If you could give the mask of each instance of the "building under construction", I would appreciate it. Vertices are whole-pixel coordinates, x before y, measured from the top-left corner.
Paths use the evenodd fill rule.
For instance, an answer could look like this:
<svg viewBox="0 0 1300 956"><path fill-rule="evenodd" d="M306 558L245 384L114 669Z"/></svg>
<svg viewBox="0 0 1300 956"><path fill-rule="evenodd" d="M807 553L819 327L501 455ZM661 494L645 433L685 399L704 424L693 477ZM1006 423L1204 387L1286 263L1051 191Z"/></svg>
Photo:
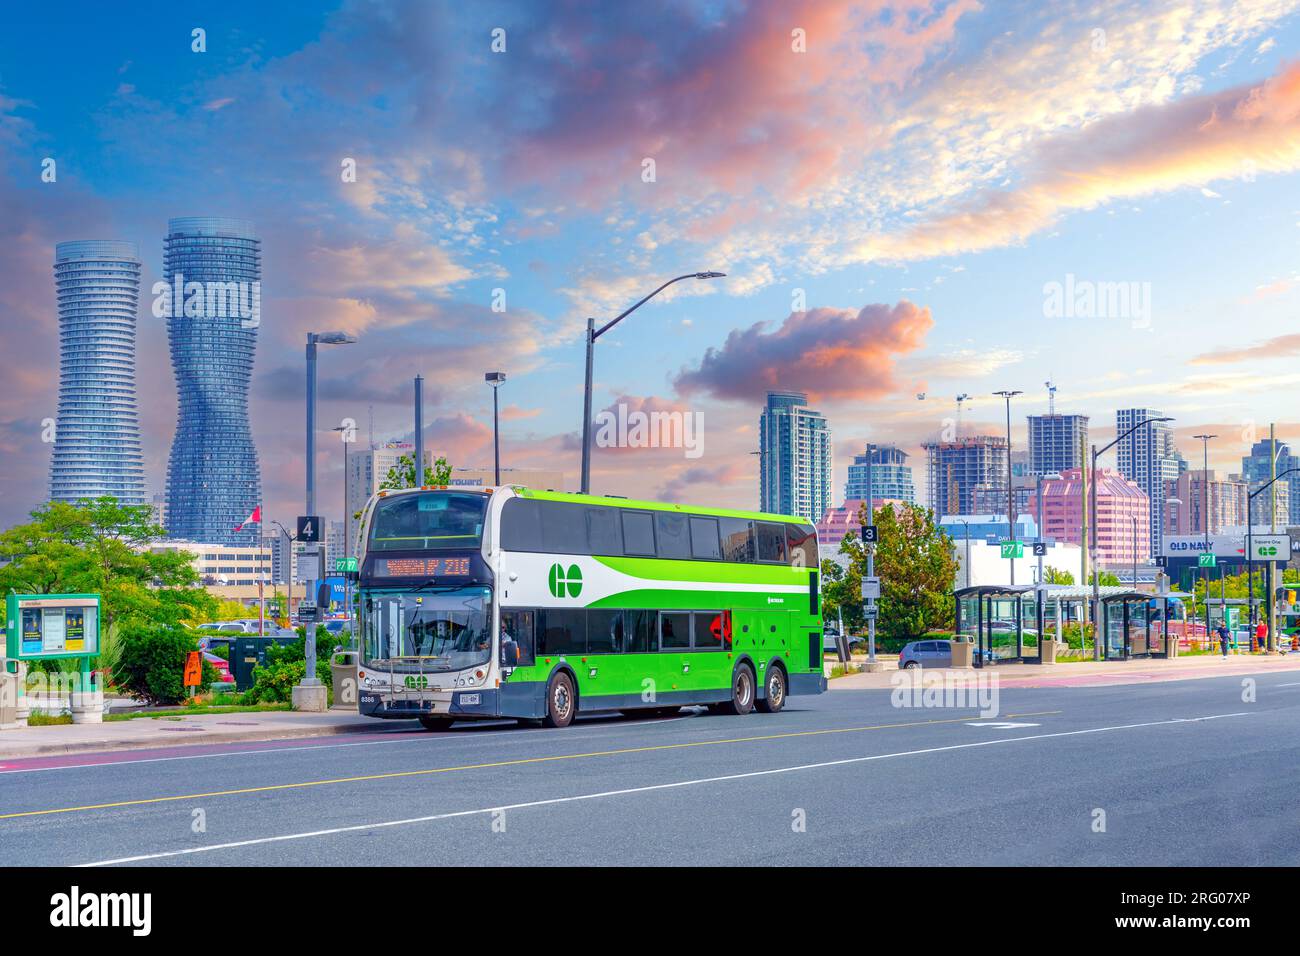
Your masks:
<svg viewBox="0 0 1300 956"><path fill-rule="evenodd" d="M1008 445L1005 437L983 435L962 438L948 442L930 442L923 445L927 455L927 485L930 505L937 517L977 513L975 498L977 489L999 488L1005 498L1008 466Z"/></svg>

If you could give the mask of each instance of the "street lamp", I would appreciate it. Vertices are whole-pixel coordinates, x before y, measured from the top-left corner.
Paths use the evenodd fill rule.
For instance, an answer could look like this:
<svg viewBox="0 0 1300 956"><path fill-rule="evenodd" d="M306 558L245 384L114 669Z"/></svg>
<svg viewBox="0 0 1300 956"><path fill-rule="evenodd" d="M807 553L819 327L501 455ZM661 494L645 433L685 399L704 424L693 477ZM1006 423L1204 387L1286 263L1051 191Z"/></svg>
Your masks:
<svg viewBox="0 0 1300 956"><path fill-rule="evenodd" d="M271 518L270 523L275 525L285 537L286 543L286 561L288 568L282 568L282 573L286 574L287 582L286 586L287 590L286 596L285 619L291 618L292 610L293 564L293 557L292 544L295 537L277 520Z"/></svg>
<svg viewBox="0 0 1300 956"><path fill-rule="evenodd" d="M500 471L498 409L498 388L507 380L504 372L496 371L485 373L485 382L492 387L493 397L493 422L494 444L494 484L499 486L501 482Z"/></svg>
<svg viewBox="0 0 1300 956"><path fill-rule="evenodd" d="M348 445L355 440L355 425L341 425L335 427L333 431L339 432L343 446L344 458L343 479L344 483L343 496L343 507L344 579L344 612L350 615L350 580L347 576L346 564L350 554L350 524L351 518L349 500L349 456Z"/></svg>
<svg viewBox="0 0 1300 956"><path fill-rule="evenodd" d="M1100 455L1119 443L1142 427L1152 423L1174 421L1172 417L1164 416L1144 420L1136 423L1099 450L1094 443L1091 449L1091 472L1089 512L1090 512L1089 547L1091 554L1093 585L1094 660L1102 660L1104 621L1100 621L1099 564L1097 554L1097 462Z"/></svg>
<svg viewBox="0 0 1300 956"><path fill-rule="evenodd" d="M1195 439L1202 440L1203 446L1203 469L1202 473L1203 507L1202 520L1205 546L1204 553L1211 554L1210 530L1209 489L1208 464L1208 441L1219 436L1212 434L1193 435ZM1208 607L1209 591L1208 568L1203 568L1202 572L1204 580L1206 601L1205 616L1206 638L1209 639L1209 620ZM1247 517L1249 525L1249 511Z"/></svg>
<svg viewBox="0 0 1300 956"><path fill-rule="evenodd" d="M1011 450L1010 399L1023 393L1018 390L1005 390L992 393L1004 398L1006 403L1007 474L1007 512L1009 531L1009 540L1014 544L1016 540L1015 519L1013 512L1013 496ZM1013 556L1010 560L1010 584L1015 585L1015 561L1013 548Z"/></svg>
<svg viewBox="0 0 1300 956"><path fill-rule="evenodd" d="M313 517L315 513L315 425L316 403L316 358L318 345L340 345L356 343L357 337L341 331L320 332L308 332L306 340L306 503L306 514ZM305 673L302 681L295 690L311 689L310 694L323 704L324 700L315 688L324 687L315 675L316 669L315 621L305 623ZM307 598L312 598L316 581L314 572L309 568L311 576L307 578ZM316 560L319 550L315 550L309 563ZM311 705L306 709L316 709Z"/></svg>
<svg viewBox="0 0 1300 956"><path fill-rule="evenodd" d="M699 272L679 276L667 281L597 330L593 318L588 317L586 335L586 361L582 439L581 478L580 493L587 494L590 490L590 476L591 434L594 346L597 339L616 325L624 318L670 285L682 280L692 278L703 280L724 277L726 273L716 272Z"/></svg>
<svg viewBox="0 0 1300 956"><path fill-rule="evenodd" d="M1253 631L1256 621L1256 609L1253 594L1253 525L1252 510L1254 498L1274 484L1277 480L1291 473L1300 472L1300 467L1292 467L1276 475L1254 492L1248 492L1247 515L1247 595L1250 623ZM1276 637L1274 633L1273 622L1270 618L1268 630L1268 649L1273 650L1276 645ZM1268 596L1271 618L1272 598L1271 592Z"/></svg>

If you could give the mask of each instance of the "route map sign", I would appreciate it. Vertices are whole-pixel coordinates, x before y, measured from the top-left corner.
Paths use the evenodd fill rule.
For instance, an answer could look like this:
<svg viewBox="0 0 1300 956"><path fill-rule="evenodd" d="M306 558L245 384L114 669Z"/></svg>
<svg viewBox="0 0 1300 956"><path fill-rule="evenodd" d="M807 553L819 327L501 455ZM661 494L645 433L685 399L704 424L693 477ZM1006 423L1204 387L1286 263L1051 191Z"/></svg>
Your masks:
<svg viewBox="0 0 1300 956"><path fill-rule="evenodd" d="M96 594L9 594L6 599L6 656L11 659L30 660L95 656L99 653L100 629L100 597Z"/></svg>

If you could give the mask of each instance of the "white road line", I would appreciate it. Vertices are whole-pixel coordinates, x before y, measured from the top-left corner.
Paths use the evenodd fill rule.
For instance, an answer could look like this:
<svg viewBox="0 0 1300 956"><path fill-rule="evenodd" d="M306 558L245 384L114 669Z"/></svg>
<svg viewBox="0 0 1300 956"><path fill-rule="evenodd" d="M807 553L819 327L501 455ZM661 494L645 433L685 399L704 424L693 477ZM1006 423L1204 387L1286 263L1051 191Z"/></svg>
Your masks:
<svg viewBox="0 0 1300 956"><path fill-rule="evenodd" d="M1292 682L1288 683L1283 683L1272 686L1281 687L1293 687L1300 686L1300 682Z"/></svg>
<svg viewBox="0 0 1300 956"><path fill-rule="evenodd" d="M864 763L892 758L914 756L1015 743L1244 716L1254 712L1238 712L1191 718L1184 718L990 740L907 751L873 755L638 787L437 814L413 818L362 824L260 838L84 863L79 867L92 867L141 862L251 846L454 819L505 811L526 809L675 789Z"/></svg>
<svg viewBox="0 0 1300 956"><path fill-rule="evenodd" d="M349 743L275 747L204 754L181 755L166 757L119 760L48 767L0 769L0 777L7 775L79 769L92 769L130 766L138 764L266 754L304 752L326 749L336 749L419 742L463 742L481 736L488 741L503 737L525 734L539 735L539 728L524 728L492 732L483 730L454 732L435 736L419 731L384 731L392 735L392 740L361 741ZM632 724L621 727L594 726L585 728L579 722L578 729L587 733L566 732L562 738L599 736L598 731L630 728ZM636 725L662 724L687 719L687 717L673 717L660 719L636 721ZM59 755L41 755L36 757L6 758L12 760L48 759ZM205 744L197 741L193 744L178 744L174 746L221 746L221 744Z"/></svg>

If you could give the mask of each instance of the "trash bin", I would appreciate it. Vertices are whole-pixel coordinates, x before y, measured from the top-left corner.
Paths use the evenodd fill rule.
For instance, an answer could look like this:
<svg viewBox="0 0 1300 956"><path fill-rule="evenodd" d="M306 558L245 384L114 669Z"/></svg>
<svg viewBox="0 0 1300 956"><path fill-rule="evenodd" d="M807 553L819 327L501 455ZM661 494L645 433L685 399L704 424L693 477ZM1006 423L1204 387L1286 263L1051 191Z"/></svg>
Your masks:
<svg viewBox="0 0 1300 956"><path fill-rule="evenodd" d="M9 673L6 667L0 673L0 730L11 729L16 729L19 725L17 717L18 697L18 673Z"/></svg>
<svg viewBox="0 0 1300 956"><path fill-rule="evenodd" d="M1056 640L1042 639L1040 642L1040 664L1055 664L1059 645Z"/></svg>
<svg viewBox="0 0 1300 956"><path fill-rule="evenodd" d="M953 640L951 644L951 668L972 668L974 656L974 643L967 641Z"/></svg>
<svg viewBox="0 0 1300 956"><path fill-rule="evenodd" d="M358 652L354 650L336 650L331 656L330 661L333 695L332 709L356 711L358 706Z"/></svg>

